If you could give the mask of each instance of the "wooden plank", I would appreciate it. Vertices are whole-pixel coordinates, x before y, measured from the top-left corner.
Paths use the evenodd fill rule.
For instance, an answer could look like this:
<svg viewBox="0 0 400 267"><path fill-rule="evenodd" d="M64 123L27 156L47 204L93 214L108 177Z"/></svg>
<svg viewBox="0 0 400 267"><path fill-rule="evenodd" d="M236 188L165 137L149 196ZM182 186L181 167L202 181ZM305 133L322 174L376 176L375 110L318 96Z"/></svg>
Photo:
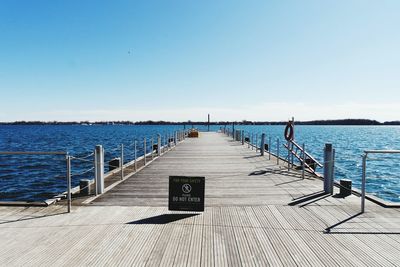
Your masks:
<svg viewBox="0 0 400 267"><path fill-rule="evenodd" d="M215 133L208 133L195 140L187 140L128 179L119 184L87 206L74 206L71 214L57 214L66 209L63 205L44 208L12 208L0 207L0 238L6 246L0 251L0 266L19 265L48 265L145 266L258 266L391 266L400 265L400 234L400 213L396 210L389 210L368 202L368 212L344 222L333 229L331 234L323 233L325 228L348 218L359 211L359 198L351 196L344 199L329 197L314 200L294 206L287 205L294 198L321 191L322 181L310 179L299 179L301 173L293 170L288 172L286 167L259 155L243 146ZM174 218L167 209L168 175L204 175L206 179L206 209L202 214L168 222L161 219Z"/></svg>

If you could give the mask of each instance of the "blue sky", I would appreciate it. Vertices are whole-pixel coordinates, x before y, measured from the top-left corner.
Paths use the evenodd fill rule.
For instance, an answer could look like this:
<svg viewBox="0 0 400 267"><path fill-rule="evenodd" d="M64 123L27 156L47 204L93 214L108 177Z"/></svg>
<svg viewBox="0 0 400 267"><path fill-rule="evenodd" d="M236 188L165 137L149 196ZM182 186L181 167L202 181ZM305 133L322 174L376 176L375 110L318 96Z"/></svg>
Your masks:
<svg viewBox="0 0 400 267"><path fill-rule="evenodd" d="M0 0L0 84L1 94L0 121L29 120L164 120L206 120L208 112L214 120L285 120L293 116L298 120L352 118L365 118L381 120L400 120L400 1L354 1L350 0L320 1L234 1L153 1L47 0L28 1Z"/></svg>

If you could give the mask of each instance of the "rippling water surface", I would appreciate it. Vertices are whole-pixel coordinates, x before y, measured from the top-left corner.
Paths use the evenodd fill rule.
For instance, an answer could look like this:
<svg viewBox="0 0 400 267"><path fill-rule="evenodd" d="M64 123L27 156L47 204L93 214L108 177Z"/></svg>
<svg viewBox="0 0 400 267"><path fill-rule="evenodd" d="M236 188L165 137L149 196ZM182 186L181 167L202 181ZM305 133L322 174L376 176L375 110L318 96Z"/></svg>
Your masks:
<svg viewBox="0 0 400 267"><path fill-rule="evenodd" d="M143 154L143 148L142 141L145 136L149 137L147 144L150 148L150 138L155 137L159 133L163 136L173 131L183 129L183 127L170 125L160 126L129 126L119 125L97 126L62 126L48 125L44 126L0 126L0 151L64 151L78 157L84 157L91 154L96 144L104 145L106 161L120 155L120 144L124 144L126 162L133 159L133 141L138 139L138 155ZM360 187L361 175L361 157L366 149L400 149L400 127L394 126L295 126L295 139L299 144L306 143L306 149L320 161L323 162L323 149L325 143L332 143L336 151L336 168L335 179L345 178L352 179L355 187ZM47 199L66 190L65 171L65 158L61 156L39 156L35 155L17 156L0 155L0 201L9 200L19 200L30 201ZM385 200L400 202L400 156L392 155L371 155L367 164L367 191ZM88 158L72 161L73 185L78 185L81 178L93 178L92 164L93 156ZM273 139L272 152L276 152L276 139L284 140L283 136L284 126L239 126L235 128L260 134L264 132ZM217 130L221 126L213 126L212 130Z"/></svg>

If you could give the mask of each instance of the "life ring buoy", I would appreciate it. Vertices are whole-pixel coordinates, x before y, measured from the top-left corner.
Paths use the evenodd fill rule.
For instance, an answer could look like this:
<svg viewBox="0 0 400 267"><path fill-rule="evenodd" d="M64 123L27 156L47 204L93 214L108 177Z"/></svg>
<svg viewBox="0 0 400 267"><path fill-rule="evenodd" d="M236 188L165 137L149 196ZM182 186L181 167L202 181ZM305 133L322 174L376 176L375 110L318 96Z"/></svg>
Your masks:
<svg viewBox="0 0 400 267"><path fill-rule="evenodd" d="M289 122L290 123L287 123L284 134L285 139L288 141L294 140L293 139L294 133L294 129L293 124Z"/></svg>

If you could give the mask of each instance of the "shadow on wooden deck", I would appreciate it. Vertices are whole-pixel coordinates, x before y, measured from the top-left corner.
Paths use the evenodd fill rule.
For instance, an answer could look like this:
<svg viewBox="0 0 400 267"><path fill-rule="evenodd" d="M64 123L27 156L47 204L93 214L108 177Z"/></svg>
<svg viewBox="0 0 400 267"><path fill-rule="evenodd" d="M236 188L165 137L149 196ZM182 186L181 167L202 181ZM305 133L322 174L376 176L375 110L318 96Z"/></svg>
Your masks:
<svg viewBox="0 0 400 267"><path fill-rule="evenodd" d="M194 213L186 213L184 214L164 214L134 221L126 223L127 224L166 224L184 219L192 217L199 215L200 214Z"/></svg>

